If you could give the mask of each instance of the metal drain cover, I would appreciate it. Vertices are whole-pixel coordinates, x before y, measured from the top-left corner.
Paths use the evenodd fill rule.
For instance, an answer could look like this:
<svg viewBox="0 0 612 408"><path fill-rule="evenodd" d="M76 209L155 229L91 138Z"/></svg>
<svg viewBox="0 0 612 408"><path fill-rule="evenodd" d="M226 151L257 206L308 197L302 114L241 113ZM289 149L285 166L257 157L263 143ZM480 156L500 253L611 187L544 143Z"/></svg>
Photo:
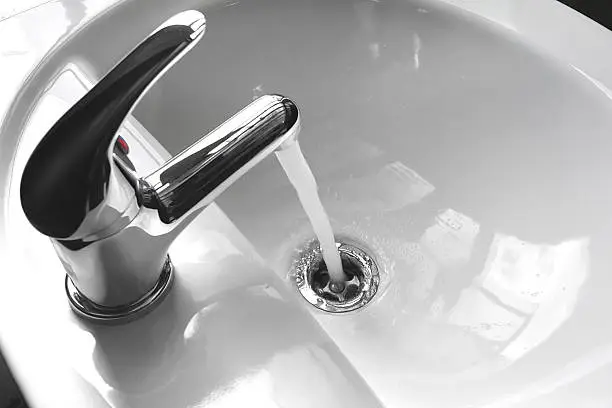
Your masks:
<svg viewBox="0 0 612 408"><path fill-rule="evenodd" d="M298 260L294 263L293 274L296 286L303 297L308 303L321 310L332 313L343 313L358 309L369 303L376 293L380 284L380 280L378 268L372 257L360 248L348 243L336 243L342 262L343 269L349 279L342 283L331 282L317 241L311 241L301 253Z"/></svg>

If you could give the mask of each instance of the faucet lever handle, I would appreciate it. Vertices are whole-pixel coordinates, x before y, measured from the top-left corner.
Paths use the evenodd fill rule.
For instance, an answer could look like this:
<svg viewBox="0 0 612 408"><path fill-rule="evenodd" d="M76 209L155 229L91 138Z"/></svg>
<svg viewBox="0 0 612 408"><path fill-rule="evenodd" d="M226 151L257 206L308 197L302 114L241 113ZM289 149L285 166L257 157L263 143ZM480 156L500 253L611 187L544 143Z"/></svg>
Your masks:
<svg viewBox="0 0 612 408"><path fill-rule="evenodd" d="M205 18L199 11L190 10L178 14L167 20L125 57L82 98L63 115L47 133L32 154L24 170L21 186L21 203L27 218L42 234L59 239L78 239L89 233L97 232L86 220L89 213L107 205L109 186L112 181L112 149L119 127L134 106L155 81L194 46L204 34ZM112 220L105 220L106 225L92 225L97 231L108 227ZM83 224L88 224L87 231L83 231ZM89 217L96 219L105 217Z"/></svg>

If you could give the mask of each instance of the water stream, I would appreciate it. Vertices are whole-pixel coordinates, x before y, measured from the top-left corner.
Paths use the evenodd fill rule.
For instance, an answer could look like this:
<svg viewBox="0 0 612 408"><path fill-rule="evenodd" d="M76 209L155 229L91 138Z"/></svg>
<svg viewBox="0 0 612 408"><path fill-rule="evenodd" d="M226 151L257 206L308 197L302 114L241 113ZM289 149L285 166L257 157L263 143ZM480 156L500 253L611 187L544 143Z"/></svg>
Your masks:
<svg viewBox="0 0 612 408"><path fill-rule="evenodd" d="M340 257L336 245L332 228L326 212L319 198L317 183L311 170L303 155L298 142L296 140L290 147L277 151L276 155L298 195L300 201L312 225L314 231L319 241L320 248L332 282L343 282L347 279L343 270Z"/></svg>

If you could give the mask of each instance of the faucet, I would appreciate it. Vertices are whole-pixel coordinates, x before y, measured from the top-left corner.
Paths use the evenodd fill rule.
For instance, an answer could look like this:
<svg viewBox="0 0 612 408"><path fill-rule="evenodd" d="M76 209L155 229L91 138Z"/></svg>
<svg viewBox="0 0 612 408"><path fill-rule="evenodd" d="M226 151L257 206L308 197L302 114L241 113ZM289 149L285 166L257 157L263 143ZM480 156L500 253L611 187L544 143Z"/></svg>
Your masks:
<svg viewBox="0 0 612 408"><path fill-rule="evenodd" d="M143 95L168 69L197 44L205 32L205 17L199 11L189 10L173 16L154 31L122 60L54 124L34 150L23 172L20 193L22 207L30 223L40 232L49 236L66 272L65 286L71 307L79 316L101 322L126 322L143 315L161 302L172 286L174 270L168 251L170 244L198 214L239 177L275 150L290 147L295 141L300 129L299 112L293 101L279 95L262 96L147 176L141 177L113 151L120 125Z"/></svg>

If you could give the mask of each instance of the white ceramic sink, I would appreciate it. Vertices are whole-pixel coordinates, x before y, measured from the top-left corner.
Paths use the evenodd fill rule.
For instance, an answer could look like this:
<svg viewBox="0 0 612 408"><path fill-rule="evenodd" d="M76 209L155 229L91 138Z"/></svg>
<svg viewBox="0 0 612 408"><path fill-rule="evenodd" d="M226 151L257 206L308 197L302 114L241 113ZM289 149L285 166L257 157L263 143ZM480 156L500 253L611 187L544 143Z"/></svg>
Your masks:
<svg viewBox="0 0 612 408"><path fill-rule="evenodd" d="M275 1L64 1L48 3L0 23L2 65L9 68L3 80L0 182L5 192L2 208L0 315L0 341L31 406L194 407L241 406L322 407L612 407L612 328L605 313L612 308L609 245L612 241L611 190L612 78L612 33L551 0L480 1L346 0ZM47 239L27 224L18 201L19 177L27 157L49 126L96 80L167 16L193 7L207 14L208 29L201 43L149 91L123 129L146 171L191 143L259 95L279 92L294 99L302 111L301 145L319 181L320 193L337 233L369 246L383 273L378 298L360 312L337 316L317 312L304 303L286 278L294 250L313 234L292 188L272 156L235 183L176 242L170 251L177 268L177 284L163 304L144 319L118 327L95 326L72 316L62 288L64 272Z"/></svg>

